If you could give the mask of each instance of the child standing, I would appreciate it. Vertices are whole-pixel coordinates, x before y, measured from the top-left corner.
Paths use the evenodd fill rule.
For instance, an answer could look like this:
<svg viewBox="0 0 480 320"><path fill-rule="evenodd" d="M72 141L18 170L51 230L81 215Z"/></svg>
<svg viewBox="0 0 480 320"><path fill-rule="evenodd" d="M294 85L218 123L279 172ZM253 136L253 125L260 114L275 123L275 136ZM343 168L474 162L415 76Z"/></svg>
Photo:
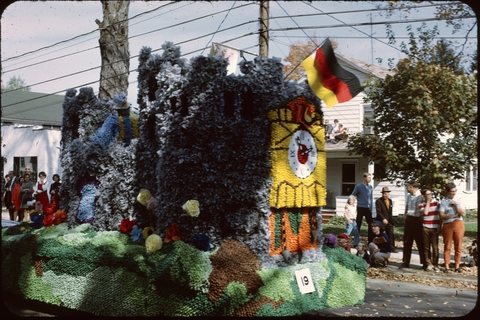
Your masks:
<svg viewBox="0 0 480 320"><path fill-rule="evenodd" d="M356 198L354 195L350 195L348 199L347 203L345 206L344 216L346 220L346 229L345 233L348 237L352 231L353 229L354 235L354 246L355 248L360 241L360 234L356 221L357 211Z"/></svg>

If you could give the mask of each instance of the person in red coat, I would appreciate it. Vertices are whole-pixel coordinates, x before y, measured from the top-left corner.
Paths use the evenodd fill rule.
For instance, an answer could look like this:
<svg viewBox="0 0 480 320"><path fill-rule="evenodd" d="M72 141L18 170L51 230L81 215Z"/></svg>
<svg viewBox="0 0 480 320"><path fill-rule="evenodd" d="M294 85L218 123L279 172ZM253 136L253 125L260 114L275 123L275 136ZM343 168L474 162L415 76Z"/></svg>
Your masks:
<svg viewBox="0 0 480 320"><path fill-rule="evenodd" d="M14 221L16 221L19 214L17 214L23 210L21 207L22 202L22 198L20 190L22 185L24 181L24 177L20 177L17 181L18 181L15 185L12 190L11 202L15 208L14 215Z"/></svg>
<svg viewBox="0 0 480 320"><path fill-rule="evenodd" d="M48 183L46 177L46 173L42 171L42 172L39 173L39 180L37 183L37 192L36 201L42 204L43 212L46 213L50 208L50 202L48 194L48 189L47 185Z"/></svg>

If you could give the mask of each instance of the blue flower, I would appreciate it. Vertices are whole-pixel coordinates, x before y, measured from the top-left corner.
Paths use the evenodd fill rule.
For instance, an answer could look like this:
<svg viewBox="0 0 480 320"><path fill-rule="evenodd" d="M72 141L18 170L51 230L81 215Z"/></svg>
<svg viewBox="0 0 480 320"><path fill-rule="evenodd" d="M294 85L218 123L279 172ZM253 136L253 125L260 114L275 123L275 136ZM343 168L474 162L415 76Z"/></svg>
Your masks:
<svg viewBox="0 0 480 320"><path fill-rule="evenodd" d="M191 245L200 250L207 251L211 250L210 249L210 240L208 236L208 235L201 233L203 234L199 234L192 240Z"/></svg>
<svg viewBox="0 0 480 320"><path fill-rule="evenodd" d="M140 228L136 225L134 225L130 234L131 236L132 241L135 242L142 243L144 239L142 229Z"/></svg>
<svg viewBox="0 0 480 320"><path fill-rule="evenodd" d="M95 207L95 200L97 189L96 184L87 184L80 190L81 198L77 213L77 218L82 222L89 222L93 220Z"/></svg>

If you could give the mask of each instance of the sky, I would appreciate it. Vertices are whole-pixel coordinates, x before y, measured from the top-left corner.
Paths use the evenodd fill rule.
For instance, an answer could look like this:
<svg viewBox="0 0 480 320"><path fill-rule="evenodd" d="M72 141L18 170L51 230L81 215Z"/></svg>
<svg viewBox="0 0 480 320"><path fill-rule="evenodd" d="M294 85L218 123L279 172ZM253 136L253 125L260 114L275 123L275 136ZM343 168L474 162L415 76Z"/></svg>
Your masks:
<svg viewBox="0 0 480 320"><path fill-rule="evenodd" d="M68 88L78 89L88 86L98 93L101 58L98 46L99 32L95 20L103 20L101 1L17 1L4 8L1 18L1 51L2 85L14 76L21 77L33 92L64 94ZM447 37L457 45L465 41L466 29L454 35L444 22L432 22L434 8L420 6L407 17L398 13L389 18L374 9L381 2L323 1L270 1L270 28L269 57L287 58L292 43L305 43L314 36L321 41L329 37L339 43L335 51L354 58L386 67L389 57L398 60L405 56L399 51L401 41L407 41L407 25L417 29L423 21L432 27L437 23L441 32L440 36ZM244 58L251 61L258 53L259 1L131 1L129 9L129 33L130 67L128 99L136 109L138 55L142 46L150 47L157 54L162 54L161 45L168 41L180 46L182 57L189 61L192 57L209 54L212 42L222 43L246 51ZM387 45L385 22L391 22L398 42L393 46ZM468 36L465 52L472 53L477 47L477 27ZM470 19L468 25L472 25L477 19Z"/></svg>

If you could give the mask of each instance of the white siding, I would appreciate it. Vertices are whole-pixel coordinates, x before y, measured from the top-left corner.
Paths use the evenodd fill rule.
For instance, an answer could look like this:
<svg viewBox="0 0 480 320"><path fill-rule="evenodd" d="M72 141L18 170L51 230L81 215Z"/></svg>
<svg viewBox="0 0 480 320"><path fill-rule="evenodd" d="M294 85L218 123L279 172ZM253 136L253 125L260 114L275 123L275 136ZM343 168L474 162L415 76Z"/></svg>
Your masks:
<svg viewBox="0 0 480 320"><path fill-rule="evenodd" d="M347 129L349 134L358 132L363 131L363 101L364 93L360 93L350 101L338 104L330 108L323 108L324 118L329 120L329 122L333 124L334 119L338 119L341 124Z"/></svg>
<svg viewBox="0 0 480 320"><path fill-rule="evenodd" d="M59 128L54 129L32 130L32 127L16 127L13 125L2 125L2 149L1 147L2 156L7 160L4 164L4 174L13 169L14 157L26 157L33 156L37 157L38 163L38 172L42 171L46 172L48 181L52 182L52 175L56 173L61 176L62 172L60 161L60 147L61 133Z"/></svg>

